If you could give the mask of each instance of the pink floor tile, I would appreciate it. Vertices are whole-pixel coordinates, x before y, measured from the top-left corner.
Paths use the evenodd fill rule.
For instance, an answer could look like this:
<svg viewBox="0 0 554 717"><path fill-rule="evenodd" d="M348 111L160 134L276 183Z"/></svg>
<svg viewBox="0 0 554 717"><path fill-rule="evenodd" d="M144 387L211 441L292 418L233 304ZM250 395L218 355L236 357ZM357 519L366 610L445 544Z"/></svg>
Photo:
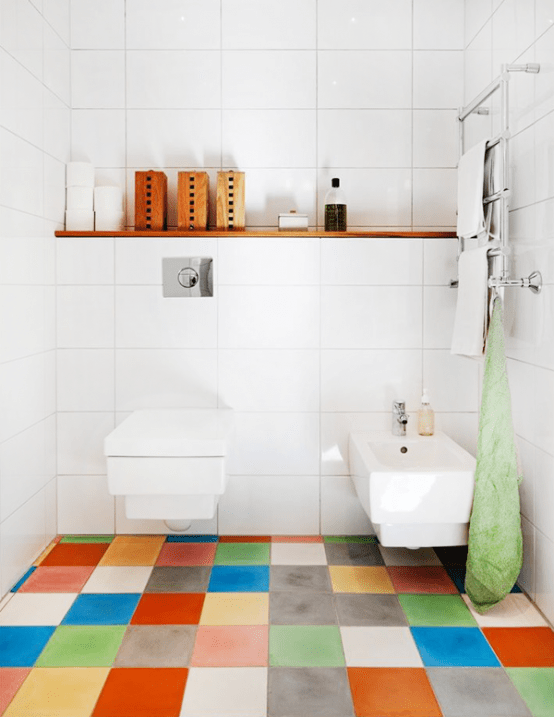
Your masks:
<svg viewBox="0 0 554 717"><path fill-rule="evenodd" d="M2 714L31 670L31 668L0 668L0 714Z"/></svg>
<svg viewBox="0 0 554 717"><path fill-rule="evenodd" d="M248 625L246 626L202 626L198 628L193 656L191 662L191 666L216 667L246 667L267 666L268 644L268 625Z"/></svg>
<svg viewBox="0 0 554 717"><path fill-rule="evenodd" d="M162 547L156 563L157 566L191 566L212 565L217 547L217 543L165 543Z"/></svg>
<svg viewBox="0 0 554 717"><path fill-rule="evenodd" d="M315 535L313 536L272 536L272 542L281 543L323 543L323 538L319 535Z"/></svg>
<svg viewBox="0 0 554 717"><path fill-rule="evenodd" d="M18 592L30 592L34 593L45 592L75 593L80 591L94 570L96 566L39 566L30 576L21 587Z"/></svg>

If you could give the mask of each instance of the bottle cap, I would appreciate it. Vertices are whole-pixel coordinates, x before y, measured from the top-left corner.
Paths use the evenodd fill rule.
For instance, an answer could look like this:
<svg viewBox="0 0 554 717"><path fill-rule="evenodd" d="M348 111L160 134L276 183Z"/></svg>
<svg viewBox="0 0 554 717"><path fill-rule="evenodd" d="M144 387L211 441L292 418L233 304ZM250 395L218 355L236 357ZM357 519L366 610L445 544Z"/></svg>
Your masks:
<svg viewBox="0 0 554 717"><path fill-rule="evenodd" d="M338 188L340 185L340 179L338 178L332 178L332 187L334 188Z"/></svg>
<svg viewBox="0 0 554 717"><path fill-rule="evenodd" d="M425 389L424 387L422 396L421 401L422 404L428 404L430 403L427 391L426 387Z"/></svg>

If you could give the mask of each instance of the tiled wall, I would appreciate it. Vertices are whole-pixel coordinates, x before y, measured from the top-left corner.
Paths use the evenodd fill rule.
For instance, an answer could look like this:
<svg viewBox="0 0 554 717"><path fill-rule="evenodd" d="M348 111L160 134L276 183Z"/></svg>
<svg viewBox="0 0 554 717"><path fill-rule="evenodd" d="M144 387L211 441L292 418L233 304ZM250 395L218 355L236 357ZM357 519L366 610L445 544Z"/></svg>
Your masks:
<svg viewBox="0 0 554 717"><path fill-rule="evenodd" d="M69 158L70 122L70 97L69 0L0 0L0 514L0 595L8 590L56 532L55 377L55 230L63 226L64 192L64 164Z"/></svg>
<svg viewBox="0 0 554 717"><path fill-rule="evenodd" d="M278 213L292 209L309 214L310 226L322 225L322 204L332 176L339 176L349 201L350 227L450 227L455 223L456 107L461 103L463 75L463 0L187 0L111 0L72 0L72 158L89 160L97 166L99 179L127 186L129 226L133 225L134 170L163 167L169 176L171 200L175 198L177 169L208 169L213 187L218 168L246 170L247 220L248 226L276 226ZM176 225L175 201L170 202L170 224Z"/></svg>
<svg viewBox="0 0 554 717"><path fill-rule="evenodd" d="M512 170L511 227L510 238L514 251L513 275L526 276L535 269L541 270L545 285L539 297L520 289L506 290L506 336L515 425L523 468L522 505L525 556L522 584L550 620L554 620L554 432L551 416L554 393L554 262L554 164L554 16L552 3L541 0L466 0L466 98L467 102L499 73L502 63L540 63L542 69L538 75L513 74L511 82ZM498 131L498 115L496 101L490 118L483 116L471 119L470 134L475 138Z"/></svg>

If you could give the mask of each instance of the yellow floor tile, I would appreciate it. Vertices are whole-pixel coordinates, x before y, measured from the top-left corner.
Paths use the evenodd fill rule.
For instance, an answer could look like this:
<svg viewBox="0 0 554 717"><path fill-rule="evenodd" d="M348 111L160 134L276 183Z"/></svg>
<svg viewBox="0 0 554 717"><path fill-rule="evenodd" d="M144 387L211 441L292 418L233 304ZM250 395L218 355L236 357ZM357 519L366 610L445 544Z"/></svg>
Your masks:
<svg viewBox="0 0 554 717"><path fill-rule="evenodd" d="M269 618L269 593L207 593L205 599L199 625L257 625L268 624Z"/></svg>
<svg viewBox="0 0 554 717"><path fill-rule="evenodd" d="M385 567L329 566L333 591L341 593L363 593L386 594L394 594L394 588L387 571Z"/></svg>
<svg viewBox="0 0 554 717"><path fill-rule="evenodd" d="M35 668L30 673L5 712L3 717L27 717L31 715L40 715L40 717L89 717L92 711L109 673L109 668Z"/></svg>
<svg viewBox="0 0 554 717"><path fill-rule="evenodd" d="M154 565L165 541L165 536L116 536L103 556L99 563L99 566L143 566Z"/></svg>

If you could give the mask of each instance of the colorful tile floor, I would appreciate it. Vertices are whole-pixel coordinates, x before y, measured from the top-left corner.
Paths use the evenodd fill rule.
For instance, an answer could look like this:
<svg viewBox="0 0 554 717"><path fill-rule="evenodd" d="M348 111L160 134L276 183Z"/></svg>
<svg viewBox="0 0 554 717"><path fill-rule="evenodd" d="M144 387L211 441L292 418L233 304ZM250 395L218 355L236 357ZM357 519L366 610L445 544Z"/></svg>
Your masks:
<svg viewBox="0 0 554 717"><path fill-rule="evenodd" d="M15 588L0 612L0 713L10 717L343 717L552 717L554 713L554 632L518 588L485 617L474 613L463 591L464 549L411 550L381 548L371 537L343 537L91 536L66 536L53 542Z"/></svg>

